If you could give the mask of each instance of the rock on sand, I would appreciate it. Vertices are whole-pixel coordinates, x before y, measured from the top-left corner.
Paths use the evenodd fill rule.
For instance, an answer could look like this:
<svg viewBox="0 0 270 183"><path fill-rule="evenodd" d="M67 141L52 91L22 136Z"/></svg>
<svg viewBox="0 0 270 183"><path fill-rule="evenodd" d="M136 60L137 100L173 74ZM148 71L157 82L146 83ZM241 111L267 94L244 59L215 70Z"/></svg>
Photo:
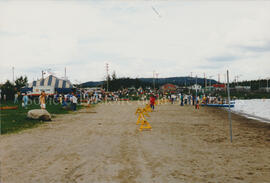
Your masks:
<svg viewBox="0 0 270 183"><path fill-rule="evenodd" d="M43 109L35 109L28 111L27 116L28 118L33 119L37 119L47 121L51 121L51 116L49 112L47 110Z"/></svg>

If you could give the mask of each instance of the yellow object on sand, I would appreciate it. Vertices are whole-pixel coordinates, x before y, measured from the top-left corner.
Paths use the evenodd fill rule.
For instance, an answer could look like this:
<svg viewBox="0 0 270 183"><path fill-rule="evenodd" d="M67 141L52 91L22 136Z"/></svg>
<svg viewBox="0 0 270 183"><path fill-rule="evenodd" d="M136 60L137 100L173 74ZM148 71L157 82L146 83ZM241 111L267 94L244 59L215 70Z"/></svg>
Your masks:
<svg viewBox="0 0 270 183"><path fill-rule="evenodd" d="M144 130L151 130L152 128L149 122L146 121L148 120L143 120L142 122L139 130L141 131Z"/></svg>
<svg viewBox="0 0 270 183"><path fill-rule="evenodd" d="M150 104L146 104L146 107L144 109L148 112L152 112L152 110Z"/></svg>
<svg viewBox="0 0 270 183"><path fill-rule="evenodd" d="M134 114L138 114L138 119L136 124L138 125L141 124L140 128L139 130L141 131L145 129L147 130L151 130L152 128L148 121L145 118L145 116L148 116L149 118L149 115L146 109L147 108L137 108L136 113Z"/></svg>

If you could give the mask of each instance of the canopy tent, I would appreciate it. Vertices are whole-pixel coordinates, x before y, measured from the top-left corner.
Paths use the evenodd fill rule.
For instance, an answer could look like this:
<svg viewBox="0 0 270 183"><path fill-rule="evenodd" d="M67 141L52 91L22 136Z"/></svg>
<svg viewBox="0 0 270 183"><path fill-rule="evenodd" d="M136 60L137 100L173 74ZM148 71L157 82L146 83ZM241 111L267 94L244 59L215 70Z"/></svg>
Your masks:
<svg viewBox="0 0 270 183"><path fill-rule="evenodd" d="M73 88L73 86L71 82L69 80L65 79L60 79L52 75L49 75L49 76L43 79L42 79L35 81L34 81L27 86L30 88L38 86L52 86L56 89L60 88L62 89L71 88L69 89Z"/></svg>

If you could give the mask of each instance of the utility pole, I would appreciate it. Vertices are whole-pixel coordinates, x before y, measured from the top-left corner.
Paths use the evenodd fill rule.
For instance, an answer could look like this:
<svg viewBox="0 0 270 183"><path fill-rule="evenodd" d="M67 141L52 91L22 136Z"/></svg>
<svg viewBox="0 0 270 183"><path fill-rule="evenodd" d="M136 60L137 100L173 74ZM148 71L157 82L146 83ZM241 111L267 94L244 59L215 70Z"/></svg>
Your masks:
<svg viewBox="0 0 270 183"><path fill-rule="evenodd" d="M66 68L65 66L64 75L65 79L67 79L66 76Z"/></svg>
<svg viewBox="0 0 270 183"><path fill-rule="evenodd" d="M260 83L261 79L259 76L259 89L258 87L259 91L261 87L261 81Z"/></svg>
<svg viewBox="0 0 270 183"><path fill-rule="evenodd" d="M238 75L234 77L237 79L235 79L238 87L239 83L239 78L243 75Z"/></svg>
<svg viewBox="0 0 270 183"><path fill-rule="evenodd" d="M45 70L44 72L42 69L42 79L44 79Z"/></svg>
<svg viewBox="0 0 270 183"><path fill-rule="evenodd" d="M157 84L157 88L159 88L159 86L158 77L159 73L156 73Z"/></svg>
<svg viewBox="0 0 270 183"><path fill-rule="evenodd" d="M211 88L212 84L211 86L211 81L213 77L214 76L209 76L209 80L210 78L209 82L210 86L209 84L210 88L210 93L212 90L212 86Z"/></svg>
<svg viewBox="0 0 270 183"><path fill-rule="evenodd" d="M153 71L153 88L155 92L155 71Z"/></svg>
<svg viewBox="0 0 270 183"><path fill-rule="evenodd" d="M205 90L207 86L207 83L206 74L204 72L205 85Z"/></svg>
<svg viewBox="0 0 270 183"><path fill-rule="evenodd" d="M265 78L267 79L266 86L266 92L268 93L269 92L268 83L268 82L270 78L268 77L269 78Z"/></svg>
<svg viewBox="0 0 270 183"><path fill-rule="evenodd" d="M191 73L190 77L191 75L191 80L190 85L192 85L193 81L192 75L192 71Z"/></svg>
<svg viewBox="0 0 270 183"><path fill-rule="evenodd" d="M226 81L226 74L224 74L224 83L226 88L225 89L225 95L226 93L227 89L226 91L227 86Z"/></svg>
<svg viewBox="0 0 270 183"><path fill-rule="evenodd" d="M213 77L214 76L209 76L209 80L210 78L209 82L210 88L211 86L211 81Z"/></svg>
<svg viewBox="0 0 270 183"><path fill-rule="evenodd" d="M197 85L197 74L196 76L196 83L195 87L196 93L196 103L197 101L197 90L198 86Z"/></svg>
<svg viewBox="0 0 270 183"><path fill-rule="evenodd" d="M14 69L16 68L12 67L12 71L13 79L13 83L15 83L14 76Z"/></svg>
<svg viewBox="0 0 270 183"><path fill-rule="evenodd" d="M109 64L107 62L105 67L106 67L107 83L107 91L108 93L109 85Z"/></svg>

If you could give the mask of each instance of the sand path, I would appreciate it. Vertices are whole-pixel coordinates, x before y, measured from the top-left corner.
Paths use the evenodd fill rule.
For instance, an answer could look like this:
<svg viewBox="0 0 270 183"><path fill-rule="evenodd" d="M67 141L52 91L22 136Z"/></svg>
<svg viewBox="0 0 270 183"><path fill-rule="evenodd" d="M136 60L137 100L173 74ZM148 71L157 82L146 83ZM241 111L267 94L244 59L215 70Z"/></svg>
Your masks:
<svg viewBox="0 0 270 183"><path fill-rule="evenodd" d="M233 125L234 141L231 145L228 136L228 124L226 112L217 109L203 108L197 111L189 106L181 107L177 105L160 105L155 112L151 113L149 121L153 127L152 131L139 132L134 113L139 104L134 103L112 104L100 104L94 108L82 110L70 115L60 115L51 122L41 125L37 128L26 130L16 134L0 136L1 183L114 183L118 182L125 183L168 183L221 182L266 183L270 181L270 124L261 123L235 115L233 115Z"/></svg>

